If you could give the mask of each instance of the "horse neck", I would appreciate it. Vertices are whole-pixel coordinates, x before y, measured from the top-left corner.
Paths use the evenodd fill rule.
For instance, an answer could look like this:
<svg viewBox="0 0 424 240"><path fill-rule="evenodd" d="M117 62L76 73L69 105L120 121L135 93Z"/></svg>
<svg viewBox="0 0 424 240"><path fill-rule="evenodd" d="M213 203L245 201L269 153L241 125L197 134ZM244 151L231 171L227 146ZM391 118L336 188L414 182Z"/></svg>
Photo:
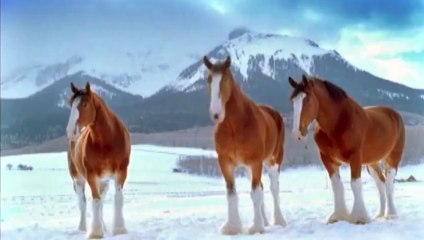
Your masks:
<svg viewBox="0 0 424 240"><path fill-rule="evenodd" d="M339 117L342 113L344 107L349 98L347 97L339 102L335 102L329 95L327 91L321 87L315 87L314 92L318 100L318 113L316 119L319 126L322 130L328 134L332 133L337 126L339 121ZM333 116L335 117L328 117Z"/></svg>
<svg viewBox="0 0 424 240"><path fill-rule="evenodd" d="M96 95L94 100L95 102L96 114L95 119L91 127L93 136L96 140L96 141L103 142L107 139L111 139L114 133L112 117L110 113L112 113L111 112L107 105L97 96Z"/></svg>
<svg viewBox="0 0 424 240"><path fill-rule="evenodd" d="M231 93L229 98L225 105L226 116L223 122L224 124L228 124L234 128L238 126L243 126L239 123L249 120L249 113L250 113L249 109L251 105L251 101L245 96L237 82L236 82L231 75Z"/></svg>

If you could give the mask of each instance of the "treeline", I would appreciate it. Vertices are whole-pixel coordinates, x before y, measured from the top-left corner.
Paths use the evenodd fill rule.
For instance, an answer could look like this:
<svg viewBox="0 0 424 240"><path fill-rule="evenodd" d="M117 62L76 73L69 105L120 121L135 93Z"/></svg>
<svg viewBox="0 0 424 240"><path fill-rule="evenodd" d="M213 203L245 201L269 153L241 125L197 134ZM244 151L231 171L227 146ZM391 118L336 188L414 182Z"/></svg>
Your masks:
<svg viewBox="0 0 424 240"><path fill-rule="evenodd" d="M287 168L312 165L318 166L322 166L317 149L312 137L310 136L306 142L299 142L292 137L290 133L286 133L285 154L283 165L283 169ZM424 163L424 127L420 126L415 126L413 127L407 127L405 147L403 157L401 162L401 166L418 164L420 163ZM199 175L220 176L220 172L216 158L211 156L186 156L180 158L178 162L178 166L182 172Z"/></svg>

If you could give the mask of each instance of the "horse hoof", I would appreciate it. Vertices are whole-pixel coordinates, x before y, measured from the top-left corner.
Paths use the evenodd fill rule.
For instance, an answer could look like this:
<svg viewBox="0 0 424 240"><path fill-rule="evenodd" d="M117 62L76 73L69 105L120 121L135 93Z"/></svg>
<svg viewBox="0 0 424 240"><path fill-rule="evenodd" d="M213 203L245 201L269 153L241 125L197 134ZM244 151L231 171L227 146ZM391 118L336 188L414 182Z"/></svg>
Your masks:
<svg viewBox="0 0 424 240"><path fill-rule="evenodd" d="M99 239L103 238L104 235L103 232L90 232L87 236L87 238L92 239Z"/></svg>
<svg viewBox="0 0 424 240"><path fill-rule="evenodd" d="M269 226L269 222L267 218L265 217L263 217L264 222L264 226Z"/></svg>
<svg viewBox="0 0 424 240"><path fill-rule="evenodd" d="M355 224L366 224L372 221L370 219L368 216L350 216L349 221L350 223Z"/></svg>
<svg viewBox="0 0 424 240"><path fill-rule="evenodd" d="M327 219L327 224L330 224L335 223L340 221L344 221L348 220L348 216L346 212L346 214L340 214L332 213L332 215L331 213Z"/></svg>
<svg viewBox="0 0 424 240"><path fill-rule="evenodd" d="M250 227L248 232L250 233L248 234L264 233L265 231L265 230L264 226L260 226L254 225L251 227Z"/></svg>
<svg viewBox="0 0 424 240"><path fill-rule="evenodd" d="M87 236L90 239L96 239L103 238L104 234L104 230L102 225L98 225L96 226L92 226L91 230L90 231Z"/></svg>
<svg viewBox="0 0 424 240"><path fill-rule="evenodd" d="M242 233L242 227L241 222L236 224L229 224L227 221L221 228L221 230L220 230L223 235L236 235Z"/></svg>
<svg viewBox="0 0 424 240"><path fill-rule="evenodd" d="M397 218L397 215L395 214L386 214L384 217L384 219L388 220L392 220Z"/></svg>
<svg viewBox="0 0 424 240"><path fill-rule="evenodd" d="M81 231L86 231L86 225L82 225L82 224L78 226L78 230Z"/></svg>
<svg viewBox="0 0 424 240"><path fill-rule="evenodd" d="M281 216L282 217L275 218L275 222L274 225L277 225L282 227L286 227L287 225L287 224L283 217Z"/></svg>
<svg viewBox="0 0 424 240"><path fill-rule="evenodd" d="M127 234L128 232L126 228L124 227L116 227L118 228L114 228L112 232L112 233L115 237L115 235Z"/></svg>
<svg viewBox="0 0 424 240"><path fill-rule="evenodd" d="M385 218L384 213L380 213L376 214L374 218L377 219Z"/></svg>

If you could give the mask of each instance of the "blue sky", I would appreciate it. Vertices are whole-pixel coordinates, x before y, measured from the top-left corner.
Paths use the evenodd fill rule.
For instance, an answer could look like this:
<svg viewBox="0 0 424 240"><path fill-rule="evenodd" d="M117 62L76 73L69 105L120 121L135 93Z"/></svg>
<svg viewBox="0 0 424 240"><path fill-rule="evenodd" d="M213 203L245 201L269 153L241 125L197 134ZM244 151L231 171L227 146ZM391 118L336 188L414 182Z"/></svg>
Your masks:
<svg viewBox="0 0 424 240"><path fill-rule="evenodd" d="M36 1L28 0L1 0L2 71L7 71L21 64L37 63L54 59L59 60L84 51L110 51L141 46L154 48L167 46L182 54L191 54L195 57L209 50L226 39L229 32L236 27L245 27L258 32L277 33L300 36L314 40L323 47L337 50L351 63L376 75L414 87L424 88L424 29L424 0L407 0L403 1L387 0L347 0L341 1L321 0L317 1L259 0L170 0L143 1L139 0L75 0L71 1L53 0Z"/></svg>

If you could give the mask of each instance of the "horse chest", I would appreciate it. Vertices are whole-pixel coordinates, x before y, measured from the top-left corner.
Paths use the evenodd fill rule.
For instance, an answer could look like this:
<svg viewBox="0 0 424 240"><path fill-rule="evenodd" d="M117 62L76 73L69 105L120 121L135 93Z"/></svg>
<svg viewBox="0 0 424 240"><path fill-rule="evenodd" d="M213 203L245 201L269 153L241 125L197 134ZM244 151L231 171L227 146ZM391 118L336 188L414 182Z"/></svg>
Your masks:
<svg viewBox="0 0 424 240"><path fill-rule="evenodd" d="M263 141L260 141L258 133L255 139L252 136L252 132L241 132L233 131L226 129L217 129L215 136L215 144L218 155L226 156L241 164L250 159L262 158L263 152L263 147L262 145Z"/></svg>
<svg viewBox="0 0 424 240"><path fill-rule="evenodd" d="M315 140L320 151L321 152L326 154L327 155L331 156L339 161L346 162L350 157L353 151L351 146L346 142L346 140L342 134L337 135L333 136L330 136L320 130L318 130L315 135Z"/></svg>

